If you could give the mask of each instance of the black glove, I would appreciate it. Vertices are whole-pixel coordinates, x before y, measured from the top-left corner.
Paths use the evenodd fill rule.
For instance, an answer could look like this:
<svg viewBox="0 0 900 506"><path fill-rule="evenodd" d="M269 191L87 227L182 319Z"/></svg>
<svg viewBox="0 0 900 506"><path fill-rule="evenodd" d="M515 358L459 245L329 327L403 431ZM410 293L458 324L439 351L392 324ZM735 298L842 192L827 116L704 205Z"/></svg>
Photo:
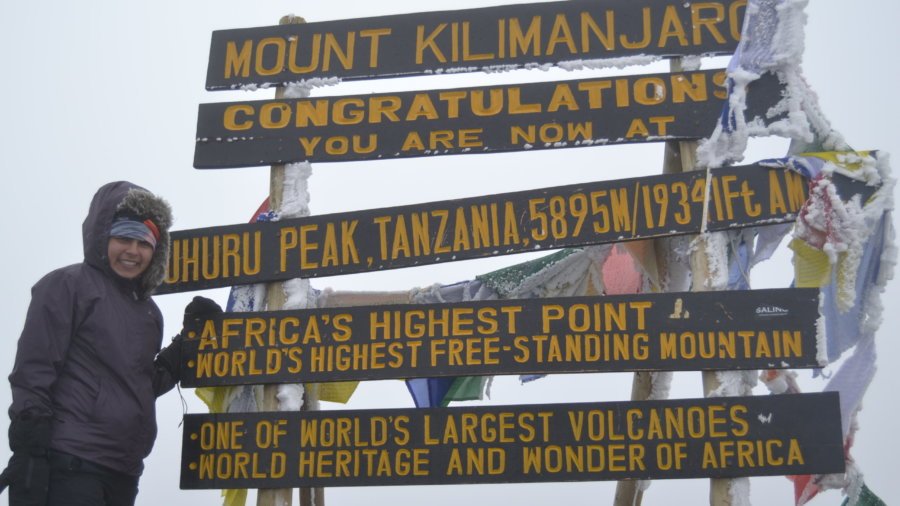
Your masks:
<svg viewBox="0 0 900 506"><path fill-rule="evenodd" d="M199 296L195 296L191 302L185 307L182 334L185 328L197 328L200 322L223 312L220 306L214 300Z"/></svg>
<svg viewBox="0 0 900 506"><path fill-rule="evenodd" d="M185 308L182 331L174 337L171 343L160 351L155 361L167 370L176 381L180 381L184 335L187 329L198 329L201 321L222 313L221 307L213 300L196 295L191 302Z"/></svg>
<svg viewBox="0 0 900 506"><path fill-rule="evenodd" d="M47 499L49 484L50 466L48 456L33 456L25 454L14 453L10 459L6 468L0 476L0 494L9 485L9 504L19 506L45 506Z"/></svg>
<svg viewBox="0 0 900 506"><path fill-rule="evenodd" d="M9 443L13 454L6 469L0 475L0 492L10 485L10 504L20 506L43 506L46 501L49 484L50 467L47 454L49 445L51 425L51 416L30 411L26 411L13 419L9 428Z"/></svg>

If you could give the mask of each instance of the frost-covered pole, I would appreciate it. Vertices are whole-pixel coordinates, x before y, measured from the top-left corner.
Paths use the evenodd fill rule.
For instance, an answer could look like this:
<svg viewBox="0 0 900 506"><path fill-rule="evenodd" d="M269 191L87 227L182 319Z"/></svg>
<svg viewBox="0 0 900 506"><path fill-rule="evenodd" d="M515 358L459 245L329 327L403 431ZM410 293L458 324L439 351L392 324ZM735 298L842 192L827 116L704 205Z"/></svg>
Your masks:
<svg viewBox="0 0 900 506"><path fill-rule="evenodd" d="M271 168L269 201L271 210L276 213L281 209L284 181L284 165L276 165ZM257 496L257 506L290 506L292 502L292 489L259 489ZM284 308L285 294L282 282L268 284L266 291L267 310L278 310ZM277 397L278 385L264 385L263 390L263 396L262 411L277 411L279 406ZM280 87L276 92L276 98L281 98L283 91Z"/></svg>
<svg viewBox="0 0 900 506"><path fill-rule="evenodd" d="M281 209L281 205L284 185L284 165L276 165L271 168L269 201L271 210L277 213ZM292 489L259 489L257 495L257 506L290 506L292 502ZM266 291L267 310L278 310L284 308L285 294L282 282L268 284ZM278 385L264 385L263 390L263 402L261 407L263 411L277 411L279 406L277 397ZM283 91L280 87L276 92L276 98L281 98Z"/></svg>
<svg viewBox="0 0 900 506"><path fill-rule="evenodd" d="M621 480L617 484L614 501L614 506L640 506L642 500L643 488L641 485L641 480ZM648 371L639 371L634 374L631 395L631 400L646 400L649 396L652 386L652 373Z"/></svg>
<svg viewBox="0 0 900 506"><path fill-rule="evenodd" d="M270 187L269 202L270 210L277 215L282 211L284 200L285 178L285 165L272 165L270 173ZM293 489L260 489L257 493L257 506L291 506ZM286 296L284 283L279 282L268 284L266 292L266 300L267 310L277 310L285 308ZM264 385L263 390L263 401L261 407L263 411L279 411L280 403L278 399L279 385ZM324 502L324 495L321 489L300 489L300 506L322 506ZM289 15L281 18L278 24L298 24L306 22L300 17ZM302 410L314 408L318 405L314 399L310 399L309 394L304 391ZM283 98L286 90L282 87L278 87L275 94L277 98Z"/></svg>
<svg viewBox="0 0 900 506"><path fill-rule="evenodd" d="M714 248L719 246L710 243L704 224L704 230L694 239L690 257L691 286L690 292L707 291L712 288L709 260L710 248ZM682 142L667 142L664 172L694 171L698 169L697 158L698 141L684 141ZM710 506L731 506L732 502L730 493L731 479L710 479ZM705 397L718 390L721 384L715 371L702 371L703 392ZM673 59L671 63L671 72L677 72L684 70L682 59Z"/></svg>
<svg viewBox="0 0 900 506"><path fill-rule="evenodd" d="M716 288L713 283L709 264L710 254L714 253L709 248L719 248L723 246L710 241L710 236L705 230L705 225L704 230L694 239L690 257L690 266L691 280L690 291L706 291ZM667 142L666 147L664 172L671 173L698 170L698 159L697 155L698 141L684 141L682 142ZM733 481L729 479L710 479L710 506L732 506L732 497L730 491ZM703 392L705 397L719 390L721 386L717 373L713 371L702 371ZM686 66L681 58L671 60L671 72L679 72L685 70ZM696 61L697 68L699 64L699 57Z"/></svg>
<svg viewBox="0 0 900 506"><path fill-rule="evenodd" d="M705 229L705 222L701 234L694 239L693 247L690 254L691 292L707 291L714 287L711 278L709 260L710 248L722 247L710 242L710 235ZM680 161L680 167L682 171L698 170L697 153L698 144L695 140L690 142L666 143L667 151L667 163L671 158L676 162ZM730 491L732 483L731 479L718 479L712 478L710 482L710 506L732 506L732 497ZM702 380L704 398L719 390L721 384L715 371L702 371ZM672 72L683 70L681 60L672 60ZM677 151L670 154L670 150L675 144L679 145ZM704 201L704 207L708 204Z"/></svg>
<svg viewBox="0 0 900 506"><path fill-rule="evenodd" d="M691 254L691 268L692 278L691 291L708 291L711 287L710 281L709 248L721 247L710 243L708 233L704 232L696 238L695 247ZM731 493L732 479L718 479L712 478L710 482L710 506L732 506L732 497ZM704 397L709 397L720 389L721 385L716 371L702 371L702 380Z"/></svg>
<svg viewBox="0 0 900 506"><path fill-rule="evenodd" d="M678 173L696 169L697 141L670 141L665 143L663 174ZM615 495L614 506L640 506L647 483L642 480L624 480L618 482ZM670 277L670 249L669 238L656 239L654 246L659 274L659 285L657 289L666 290ZM650 400L653 391L654 381L659 374L672 374L670 373L655 373L648 371L639 371L634 374L631 395L631 400ZM685 66L681 58L670 59L670 71L674 73L683 71Z"/></svg>

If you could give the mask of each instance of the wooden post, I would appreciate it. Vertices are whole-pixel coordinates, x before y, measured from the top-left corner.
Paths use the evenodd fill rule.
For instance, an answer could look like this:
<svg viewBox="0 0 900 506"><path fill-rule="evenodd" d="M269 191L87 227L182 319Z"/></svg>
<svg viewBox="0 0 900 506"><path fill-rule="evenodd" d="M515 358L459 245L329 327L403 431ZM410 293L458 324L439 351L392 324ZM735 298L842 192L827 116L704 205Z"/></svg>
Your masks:
<svg viewBox="0 0 900 506"><path fill-rule="evenodd" d="M664 153L663 174L671 174L696 170L696 151L699 144L695 141L670 141L665 143ZM641 506L643 492L638 488L639 480L623 480L618 482L614 500L614 506ZM692 291L706 291L707 287L708 271L705 254L702 250L691 255ZM647 400L650 396L653 384L652 372L647 371L641 371L634 374L632 386L631 400ZM661 279L668 268L665 252L667 247L666 238L654 240L657 264L659 268ZM670 72L679 72L683 70L682 58L675 58L670 61ZM703 372L705 384L710 373L715 381L715 373ZM729 503L711 502L715 506L724 506ZM698 237L698 241L706 242L702 237ZM728 480L712 480L714 482ZM704 388L704 392L710 391Z"/></svg>
<svg viewBox="0 0 900 506"><path fill-rule="evenodd" d="M270 172L270 183L269 206L272 211L277 213L282 209L285 178L285 165L272 165ZM259 489L257 495L257 506L291 506L293 489ZM267 310L279 310L284 308L286 299L283 282L269 283L266 292L266 304ZM261 407L263 411L277 411L279 407L279 402L277 398L278 385L264 385L263 390L263 403ZM323 506L324 500L322 489L300 489L300 506ZM310 388L304 389L302 410L318 410L318 400L314 393L310 396ZM296 24L305 23L304 18L293 16L283 16L278 24ZM275 95L276 99L283 98L285 92L283 87L277 87Z"/></svg>
<svg viewBox="0 0 900 506"><path fill-rule="evenodd" d="M631 479L618 481L614 499L614 506L640 506L643 494L639 487L640 480ZM645 400L649 397L652 387L652 373L647 371L634 372L631 396L631 400Z"/></svg>
<svg viewBox="0 0 900 506"><path fill-rule="evenodd" d="M269 201L271 210L277 212L282 208L285 168L282 164L271 168L270 175L270 192ZM292 502L292 489L259 489L257 495L257 506L290 506ZM276 310L283 309L286 298L282 282L268 284L266 291L266 302L267 310ZM280 403L277 399L278 385L264 385L263 390L263 403L261 407L262 411L277 411ZM283 90L279 87L276 91L276 98L280 98L283 94ZM307 402L304 398L304 408Z"/></svg>
<svg viewBox="0 0 900 506"><path fill-rule="evenodd" d="M695 238L696 242L690 259L691 273L691 291L697 292L710 290L712 288L709 284L709 270L707 250L707 236L705 230ZM666 143L666 164L679 165L682 171L697 170L697 142ZM730 488L732 480L728 479L710 479L710 492L709 497L711 506L731 506ZM704 397L708 397L710 393L718 389L720 385L716 371L702 371L702 380ZM671 71L676 72L683 70L681 59L672 59L671 64Z"/></svg>
<svg viewBox="0 0 900 506"><path fill-rule="evenodd" d="M709 268L707 250L708 233L704 230L695 239L695 246L691 254L690 262L691 272L691 292L708 291L712 288L709 283ZM666 160L674 165L678 163L683 171L697 170L697 142L666 143ZM730 488L732 480L728 479L710 479L710 492L709 497L711 506L731 506ZM720 385L716 371L701 371L704 397L709 397L710 393L718 389ZM683 70L680 59L673 59L671 63L671 71L676 72Z"/></svg>

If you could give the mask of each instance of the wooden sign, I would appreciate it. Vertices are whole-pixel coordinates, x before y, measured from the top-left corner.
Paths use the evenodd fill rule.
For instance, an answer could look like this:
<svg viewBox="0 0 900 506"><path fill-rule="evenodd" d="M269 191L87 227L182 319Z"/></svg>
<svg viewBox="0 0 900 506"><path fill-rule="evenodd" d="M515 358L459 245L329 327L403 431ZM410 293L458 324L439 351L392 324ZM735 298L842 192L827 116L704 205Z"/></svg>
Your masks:
<svg viewBox="0 0 900 506"><path fill-rule="evenodd" d="M673 0L584 0L510 5L462 10L429 12L379 17L213 31L206 87L210 90L280 86L304 80L331 78L347 80L480 71L498 71L554 65L578 65L587 60L632 57L676 57L693 55L733 53L740 36L747 0L724 0L690 3Z"/></svg>
<svg viewBox="0 0 900 506"><path fill-rule="evenodd" d="M167 277L156 293L180 292L235 285L373 271L508 254L701 232L707 185L705 172L693 172L589 183L454 200L268 222L176 231L171 234L172 244ZM752 165L714 170L710 187L708 222L710 230L735 228L792 221L806 199L806 183L797 173L782 169L767 169Z"/></svg>
<svg viewBox="0 0 900 506"><path fill-rule="evenodd" d="M843 473L845 467L838 394L829 393L650 401L413 409L394 409L185 415L181 476L181 489L271 488L621 480Z"/></svg>
<svg viewBox="0 0 900 506"><path fill-rule="evenodd" d="M369 306L265 312L225 313L188 329L182 357L182 387L246 384L296 383L448 376L638 371L643 370L715 370L804 368L819 367L817 349L818 289L783 289L771 290L652 294L470 302L443 304Z"/></svg>
<svg viewBox="0 0 900 506"><path fill-rule="evenodd" d="M501 152L701 138L709 136L717 123L726 97L725 70L701 71L437 90L343 96L201 104L199 109L194 166L199 169L256 166L306 161L327 162ZM749 85L747 120L772 121L765 115L781 98L783 86L772 73Z"/></svg>

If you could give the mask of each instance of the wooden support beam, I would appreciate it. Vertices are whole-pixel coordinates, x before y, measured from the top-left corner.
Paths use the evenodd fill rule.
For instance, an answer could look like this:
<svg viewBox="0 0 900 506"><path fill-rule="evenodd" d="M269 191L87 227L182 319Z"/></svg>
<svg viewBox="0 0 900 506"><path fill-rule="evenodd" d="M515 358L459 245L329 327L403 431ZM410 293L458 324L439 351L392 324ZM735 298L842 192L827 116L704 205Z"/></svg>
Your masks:
<svg viewBox="0 0 900 506"><path fill-rule="evenodd" d="M270 170L270 181L269 208L276 213L280 211L283 205L285 178L285 165L273 165ZM257 493L257 506L291 506L293 489L260 489ZM266 310L278 310L284 308L286 298L283 282L268 284L266 292ZM300 506L324 506L324 495L322 489L300 489ZM279 403L277 396L279 385L264 385L262 411L279 411ZM315 395L311 395L308 387L304 389L303 410L318 409L318 400ZM305 23L304 18L293 16L283 16L278 24L298 24ZM282 87L277 87L274 98L283 98L286 90Z"/></svg>
<svg viewBox="0 0 900 506"><path fill-rule="evenodd" d="M696 154L698 143L694 141L671 141L665 143L663 167L663 174L679 173L696 170ZM625 480L618 482L614 500L614 506L641 506L643 494L639 487L639 480ZM708 267L706 263L705 248L699 248L700 251L692 254L691 262L692 282L692 291L705 291L708 277ZM647 400L652 392L653 376L652 372L639 372L634 374L631 395L631 400ZM660 280L666 278L669 267L666 252L668 238L653 240ZM684 70L682 60L676 57L670 61L670 72L678 72ZM716 506L724 506L730 503L710 502ZM709 373L703 373L705 382ZM697 241L704 241L703 237L698 237ZM711 377L715 380L715 372ZM712 480L714 482L728 480Z"/></svg>

